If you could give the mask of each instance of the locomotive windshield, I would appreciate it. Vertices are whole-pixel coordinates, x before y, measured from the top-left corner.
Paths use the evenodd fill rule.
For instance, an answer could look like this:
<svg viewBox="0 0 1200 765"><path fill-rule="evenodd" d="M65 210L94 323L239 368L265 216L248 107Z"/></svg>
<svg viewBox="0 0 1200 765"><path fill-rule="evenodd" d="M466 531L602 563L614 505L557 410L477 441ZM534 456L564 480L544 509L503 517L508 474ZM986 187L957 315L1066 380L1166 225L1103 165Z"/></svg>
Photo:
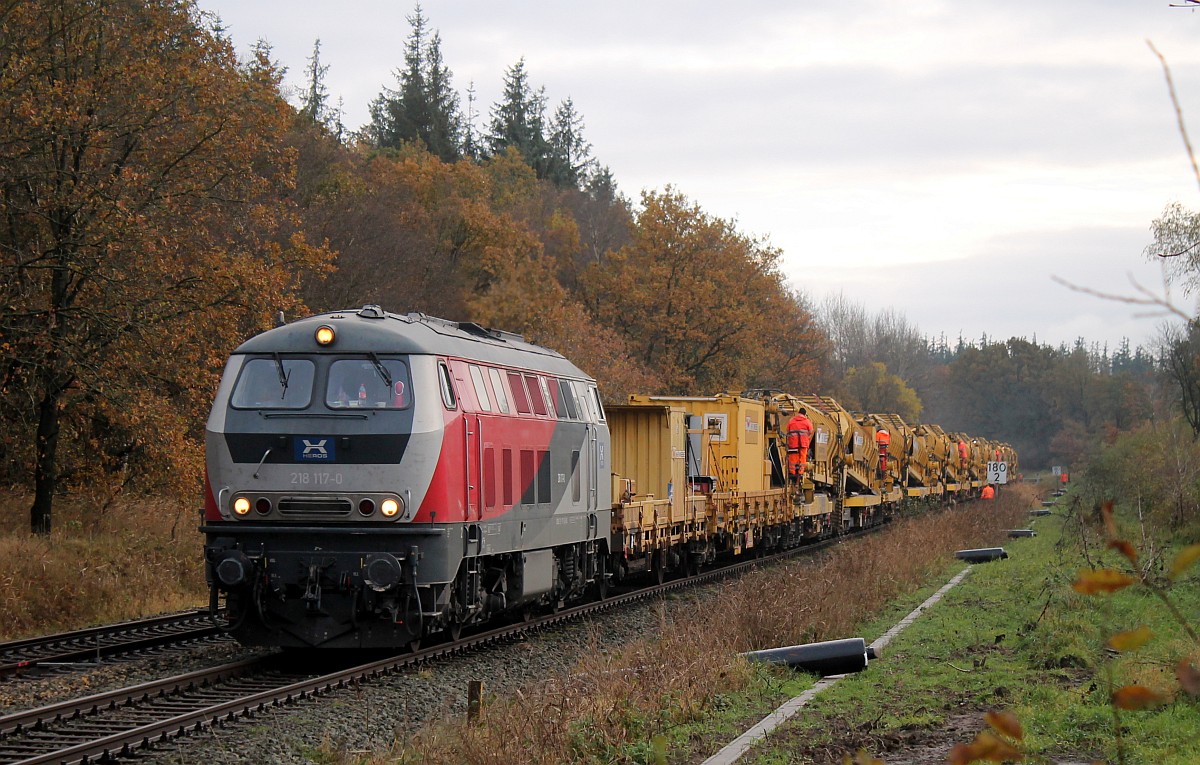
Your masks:
<svg viewBox="0 0 1200 765"><path fill-rule="evenodd" d="M308 406L311 399L314 375L314 364L308 359L286 359L277 358L252 358L244 365L232 395L231 403L234 408L261 408L302 409Z"/></svg>
<svg viewBox="0 0 1200 765"><path fill-rule="evenodd" d="M365 359L343 359L334 361L330 368L325 396L326 405L331 408L407 408L410 404L408 368L403 360L383 358L374 355Z"/></svg>

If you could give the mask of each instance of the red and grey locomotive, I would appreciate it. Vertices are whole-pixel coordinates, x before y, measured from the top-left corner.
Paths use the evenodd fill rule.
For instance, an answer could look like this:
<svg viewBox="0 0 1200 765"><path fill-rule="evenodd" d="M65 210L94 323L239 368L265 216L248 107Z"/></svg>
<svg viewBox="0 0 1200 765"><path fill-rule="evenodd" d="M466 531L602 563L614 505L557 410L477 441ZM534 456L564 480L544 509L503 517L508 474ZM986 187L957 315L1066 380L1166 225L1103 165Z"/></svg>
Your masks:
<svg viewBox="0 0 1200 765"><path fill-rule="evenodd" d="M509 610L558 605L606 585L612 514L608 430L595 381L556 352L528 343L517 335L417 314L397 315L367 305L361 309L319 315L272 329L243 343L228 360L206 431L205 558L214 606L223 592L230 631L243 643L290 646L366 647L410 644L433 631L451 632Z"/></svg>

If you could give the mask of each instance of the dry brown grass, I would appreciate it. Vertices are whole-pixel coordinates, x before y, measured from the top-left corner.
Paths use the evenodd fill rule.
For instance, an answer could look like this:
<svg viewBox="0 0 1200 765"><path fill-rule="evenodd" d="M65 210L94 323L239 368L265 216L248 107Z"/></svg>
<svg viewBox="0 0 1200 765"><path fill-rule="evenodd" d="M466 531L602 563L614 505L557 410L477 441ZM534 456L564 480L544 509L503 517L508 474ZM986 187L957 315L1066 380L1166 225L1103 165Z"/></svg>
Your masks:
<svg viewBox="0 0 1200 765"><path fill-rule="evenodd" d="M739 651L845 637L899 594L915 590L944 566L955 549L1000 544L1007 529L1024 523L1034 500L1030 490L1012 485L996 501L895 522L887 533L839 546L819 560L757 571L724 586L719 595L719 615L704 611L691 618L663 623L656 637L602 651L586 650L572 675L528 688L513 698L492 702L480 724L453 721L431 726L413 738L375 756L370 762L499 765L510 762L555 763L592 761L631 762L631 747L645 748L654 735L703 716L719 695L745 690L752 671L737 655Z"/></svg>
<svg viewBox="0 0 1200 765"><path fill-rule="evenodd" d="M77 497L57 497L54 512L54 531L46 538L29 534L29 495L9 491L0 498L0 641L195 607L208 602L202 562L203 537L198 531L199 517L196 511L151 498L127 498L99 512L96 503Z"/></svg>

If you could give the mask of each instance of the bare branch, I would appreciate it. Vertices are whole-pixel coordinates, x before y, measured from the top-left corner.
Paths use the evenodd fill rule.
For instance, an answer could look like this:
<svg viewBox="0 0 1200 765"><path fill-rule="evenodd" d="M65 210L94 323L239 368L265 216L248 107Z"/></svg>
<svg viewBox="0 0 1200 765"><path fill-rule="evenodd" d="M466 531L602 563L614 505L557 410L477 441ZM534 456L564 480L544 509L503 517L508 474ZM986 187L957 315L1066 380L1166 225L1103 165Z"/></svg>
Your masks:
<svg viewBox="0 0 1200 765"><path fill-rule="evenodd" d="M1182 109L1180 105L1169 67L1164 56L1156 49L1152 42L1148 40L1147 44L1159 60L1162 66L1177 119L1181 136L1183 139L1186 151L1198 184L1200 186L1200 167L1197 163L1195 153L1191 145L1184 121Z"/></svg>
<svg viewBox="0 0 1200 765"><path fill-rule="evenodd" d="M1195 320L1189 313L1175 305L1170 297L1165 280L1163 294L1160 296L1143 286L1130 275L1129 280L1134 289L1141 297L1104 292L1072 283L1058 276L1051 276L1053 281L1073 291L1094 296L1103 299L1133 305L1147 306L1159 309L1157 312L1137 314L1141 318L1149 318L1175 316L1189 323Z"/></svg>

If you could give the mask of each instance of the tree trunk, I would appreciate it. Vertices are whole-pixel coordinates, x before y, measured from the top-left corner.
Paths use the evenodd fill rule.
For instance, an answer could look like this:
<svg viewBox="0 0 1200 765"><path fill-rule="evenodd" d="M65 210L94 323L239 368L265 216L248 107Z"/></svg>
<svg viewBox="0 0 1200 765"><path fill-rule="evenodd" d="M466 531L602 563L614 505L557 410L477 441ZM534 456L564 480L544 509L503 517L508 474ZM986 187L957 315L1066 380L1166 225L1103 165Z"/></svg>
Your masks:
<svg viewBox="0 0 1200 765"><path fill-rule="evenodd" d="M47 389L39 406L39 414L36 440L35 491L34 500L31 510L31 533L47 536L51 530L51 515L53 499L57 484L56 456L59 431L59 395Z"/></svg>

